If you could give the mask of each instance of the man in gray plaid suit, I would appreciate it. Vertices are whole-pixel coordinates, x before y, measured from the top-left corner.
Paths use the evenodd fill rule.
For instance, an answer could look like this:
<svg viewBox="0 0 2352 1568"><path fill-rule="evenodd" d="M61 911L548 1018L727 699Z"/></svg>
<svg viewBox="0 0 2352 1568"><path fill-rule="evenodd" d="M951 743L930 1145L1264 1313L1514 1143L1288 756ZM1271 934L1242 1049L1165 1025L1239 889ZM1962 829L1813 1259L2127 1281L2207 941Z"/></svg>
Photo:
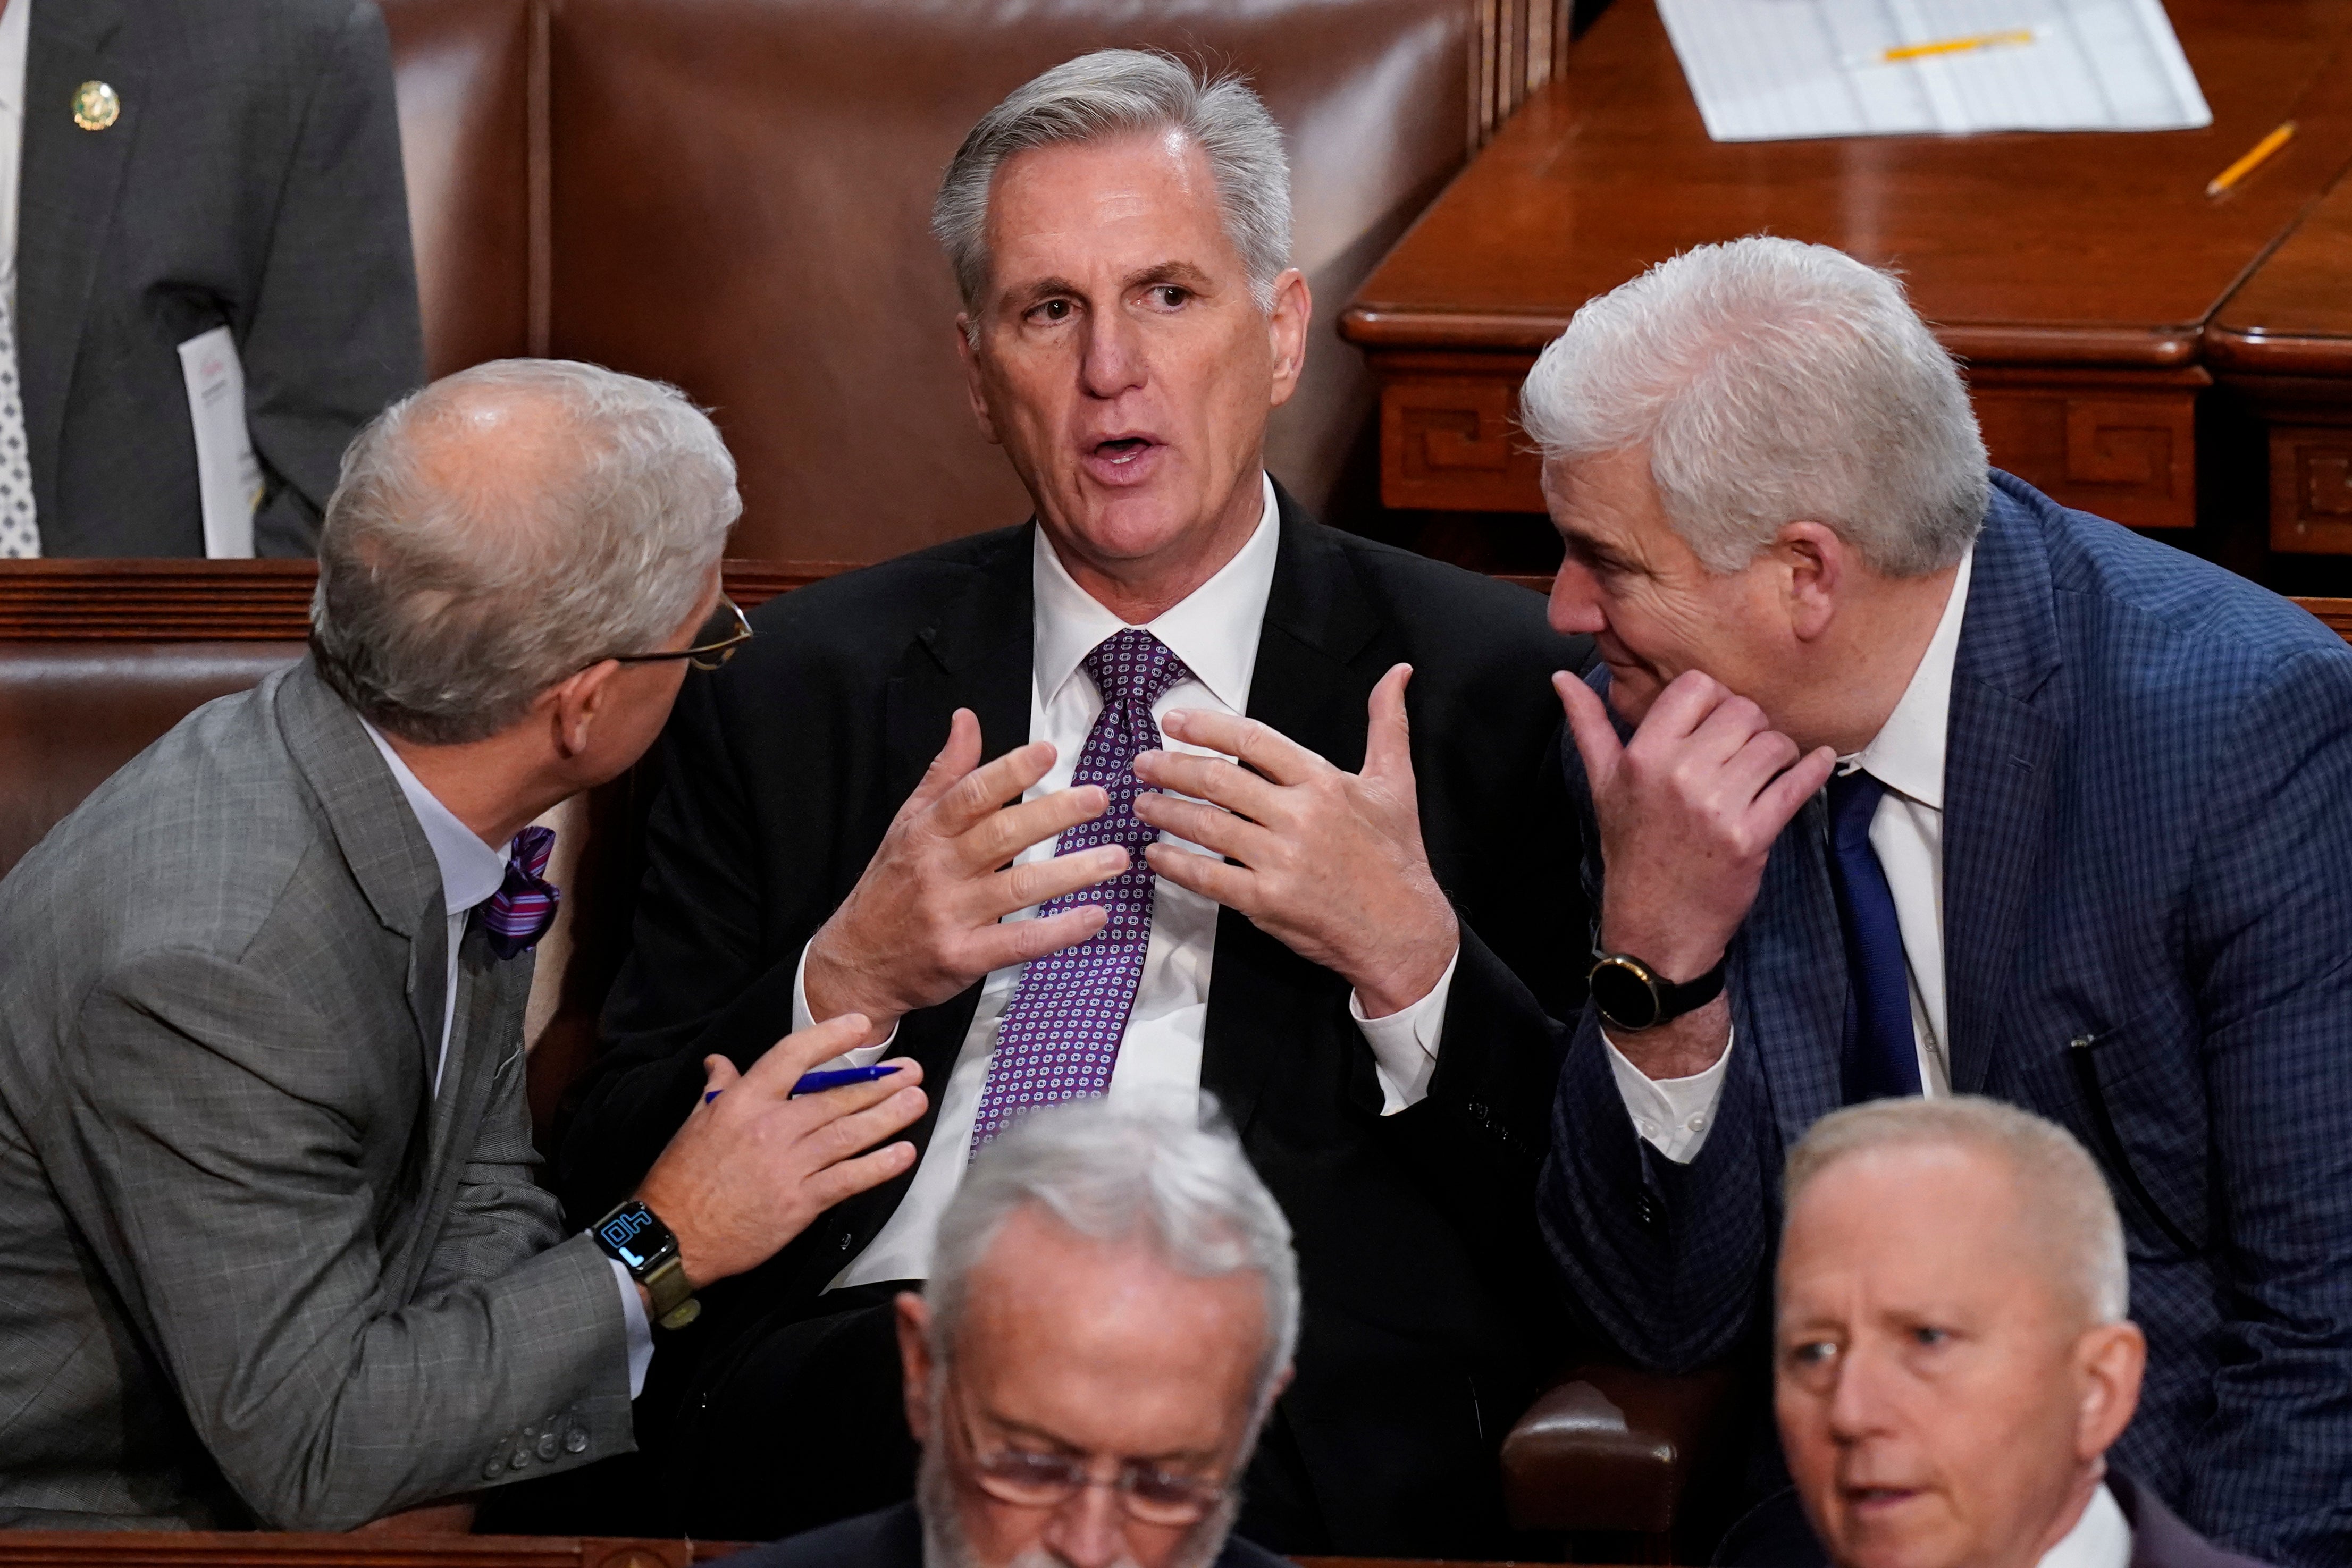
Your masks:
<svg viewBox="0 0 2352 1568"><path fill-rule="evenodd" d="M582 1465L631 1447L629 1403L652 1351L649 1321L690 1322L693 1289L759 1264L826 1207L909 1166L905 1143L858 1155L920 1114L914 1067L869 1085L791 1099L796 1075L863 1035L862 1019L793 1035L743 1075L714 1058L707 1096L635 1195L592 1233L565 1238L531 1167L520 1027L535 941L553 912L538 814L630 766L660 728L689 661L710 665L748 632L719 589L718 558L739 507L730 461L709 422L673 389L578 364L506 361L456 375L391 408L353 444L324 525L310 658L256 690L202 708L100 789L0 883L0 1525L343 1528L488 1484Z"/></svg>
<svg viewBox="0 0 2352 1568"><path fill-rule="evenodd" d="M1573 737L1562 760L1590 815L1587 891L1600 913L1590 1007L1569 1040L1541 1202L1548 1234L1581 1307L1620 1354L1662 1371L1763 1354L1786 1153L1814 1120L1843 1104L1890 1095L1976 1093L2017 1103L2068 1128L2099 1156L2127 1227L2133 1310L2149 1346L2144 1396L2114 1458L2196 1530L2242 1552L2301 1568L2352 1559L2352 652L2304 612L2238 578L1992 473L1958 369L1889 277L1825 247L1758 237L1688 252L1587 306L1531 372L1522 401L1567 553L1552 601L1555 629L1595 634L1608 674L1559 682ZM1922 1388L1969 1366L1968 1324L1927 1309L1909 1325Z"/></svg>

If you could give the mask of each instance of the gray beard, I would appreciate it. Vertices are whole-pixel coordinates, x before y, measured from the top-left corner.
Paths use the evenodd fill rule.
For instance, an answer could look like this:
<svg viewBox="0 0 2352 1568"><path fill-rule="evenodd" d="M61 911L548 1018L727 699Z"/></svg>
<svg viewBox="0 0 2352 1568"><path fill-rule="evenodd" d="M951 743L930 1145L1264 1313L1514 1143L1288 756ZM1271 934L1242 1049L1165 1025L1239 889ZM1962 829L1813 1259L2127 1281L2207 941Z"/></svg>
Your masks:
<svg viewBox="0 0 2352 1568"><path fill-rule="evenodd" d="M961 1527L957 1485L947 1463L942 1444L935 1442L924 1448L918 1475L916 1497L923 1529L925 1568L1065 1568L1061 1561L1042 1545L1028 1548L1003 1565L985 1565L977 1559ZM1228 1492L1216 1509L1193 1526L1168 1561L1166 1568L1208 1568L1223 1551L1242 1501L1237 1489ZM1132 1557L1123 1554L1112 1568L1139 1568Z"/></svg>

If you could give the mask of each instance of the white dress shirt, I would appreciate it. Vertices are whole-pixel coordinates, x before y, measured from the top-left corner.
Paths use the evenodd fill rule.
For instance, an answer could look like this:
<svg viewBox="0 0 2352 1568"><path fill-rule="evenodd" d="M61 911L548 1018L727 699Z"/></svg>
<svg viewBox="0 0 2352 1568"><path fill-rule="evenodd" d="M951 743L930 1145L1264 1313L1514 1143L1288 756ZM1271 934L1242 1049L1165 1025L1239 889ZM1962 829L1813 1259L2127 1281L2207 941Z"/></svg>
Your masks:
<svg viewBox="0 0 2352 1568"><path fill-rule="evenodd" d="M32 0L0 0L5 7L0 10L0 286L7 289L13 305L17 235L19 176L27 71L29 19Z"/></svg>
<svg viewBox="0 0 2352 1568"><path fill-rule="evenodd" d="M508 857L465 825L421 782L375 727L361 721L389 768L433 853L441 877L447 925L444 1017L433 1082L436 1098L444 1075L459 976L459 948L471 911L495 894L503 883ZM633 1400L641 1390L654 1349L649 1321L635 1281L619 1260L608 1258L621 1293L627 1329L630 1390ZM24 0L7 0L12 7Z"/></svg>
<svg viewBox="0 0 2352 1568"><path fill-rule="evenodd" d="M2080 1519L2065 1536L2040 1558L2036 1568L2129 1568L2134 1543L2133 1531L2116 1499L2104 1482L2098 1486Z"/></svg>
<svg viewBox="0 0 2352 1568"><path fill-rule="evenodd" d="M1146 958L1106 1097L1116 1103L1177 1093L1198 1097L1219 905L1208 898L1158 878ZM1192 672L1152 706L1154 722L1178 706L1244 714L1279 545L1279 522L1272 482L1266 479L1260 524L1236 555L1198 590L1145 626ZM827 1287L928 1278L934 1230L968 1164L976 1112L1001 1022L1025 966L1013 965L989 974L955 1064L940 1095L940 1116L907 1196L871 1243ZM1041 529L1033 553L1034 641L1030 739L1053 742L1057 756L1051 770L1023 797L1032 799L1067 788L1103 700L1081 663L1095 647L1127 626L1070 578ZM1352 995L1349 1007L1372 1051L1388 1115L1426 1096L1454 968L1451 966L1427 997L1400 1013L1368 1021ZM826 1066L870 1065L888 1051L889 1040L847 1053ZM814 1023L803 986L795 977L794 1029ZM1048 858L1056 848L1051 841L1023 852L1019 863ZM1166 748L1211 755L1203 748L1169 740ZM1034 918L1034 906L1005 918Z"/></svg>
<svg viewBox="0 0 2352 1568"><path fill-rule="evenodd" d="M1960 561L1937 628L1900 700L1876 736L1859 752L1839 759L1838 773L1864 769L1887 787L1870 821L1870 841L1887 879L1906 955L1910 1003L1922 1089L1929 1098L1949 1092L1942 898L1942 818L1951 683L1972 570L1973 548ZM1688 1164L1702 1147L1727 1071L1731 1046L1704 1072L1676 1080L1651 1080L1603 1036L1612 1072L1637 1131L1671 1159Z"/></svg>

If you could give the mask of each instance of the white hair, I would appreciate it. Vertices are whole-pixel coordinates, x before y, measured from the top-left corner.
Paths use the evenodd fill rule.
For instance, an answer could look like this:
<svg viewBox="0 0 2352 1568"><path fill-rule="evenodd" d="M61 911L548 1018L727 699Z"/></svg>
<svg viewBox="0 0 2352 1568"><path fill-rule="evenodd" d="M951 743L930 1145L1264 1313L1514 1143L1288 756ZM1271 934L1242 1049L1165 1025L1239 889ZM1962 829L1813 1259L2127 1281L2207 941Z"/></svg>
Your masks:
<svg viewBox="0 0 2352 1568"><path fill-rule="evenodd" d="M1808 519L1830 528L1879 573L1906 579L1957 564L1979 530L1990 492L1987 454L1957 363L1909 305L1898 279L1827 246L1762 235L1695 248L1586 303L1539 358L1521 390L1521 423L1547 458L1572 459L1646 447L1652 478L1668 519L1709 570L1724 575L1745 568L1786 523Z"/></svg>
<svg viewBox="0 0 2352 1568"><path fill-rule="evenodd" d="M1257 1414L1260 1417L1297 1344L1300 1291L1289 1224L1206 1094L1194 1103L1125 1107L1091 1098L1031 1112L981 1151L939 1222L926 1296L935 1360L946 1365L968 1303L970 1278L1009 1218L1034 1207L1089 1240L1110 1244L1140 1239L1177 1272L1202 1279L1254 1271L1264 1282L1265 1339L1257 1373Z"/></svg>
<svg viewBox="0 0 2352 1568"><path fill-rule="evenodd" d="M709 419L674 387L571 361L507 360L479 365L436 382L385 409L350 444L321 529L310 643L321 677L378 729L425 744L452 744L483 738L516 722L546 687L609 655L650 651L678 628L706 590L740 509L733 461ZM516 485L449 483L419 451L471 438L467 423L484 394L515 393L556 413L562 460L535 463Z"/></svg>
<svg viewBox="0 0 2352 1568"><path fill-rule="evenodd" d="M933 208L932 231L949 255L966 311L976 313L990 278L985 228L993 178L1005 161L1032 149L1174 131L1202 151L1214 178L1225 233L1240 255L1260 310L1272 309L1274 283L1290 263L1292 228L1288 165L1280 130L1247 82L1231 72L1210 77L1165 53L1107 48L1076 57L1029 80L981 118L965 139L944 174Z"/></svg>
<svg viewBox="0 0 2352 1568"><path fill-rule="evenodd" d="M1875 1149L1942 1145L1981 1152L2004 1164L2012 1180L2027 1230L2039 1245L2034 1261L2096 1324L2121 1322L2128 1313L2128 1261L2120 1218L2110 1190L2091 1155L2069 1132L2049 1121L2009 1103L1978 1095L1883 1099L1833 1112L1813 1124L1790 1155L1784 1180L1784 1214L1792 1213L1805 1187L1840 1162Z"/></svg>

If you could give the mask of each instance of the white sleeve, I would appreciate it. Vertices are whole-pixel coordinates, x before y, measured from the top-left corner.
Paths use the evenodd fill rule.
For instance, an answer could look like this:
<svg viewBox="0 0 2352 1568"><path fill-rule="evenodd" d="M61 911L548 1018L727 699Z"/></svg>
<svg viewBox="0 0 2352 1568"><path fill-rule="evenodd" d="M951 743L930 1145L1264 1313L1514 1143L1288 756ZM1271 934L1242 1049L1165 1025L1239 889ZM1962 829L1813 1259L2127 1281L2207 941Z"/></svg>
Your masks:
<svg viewBox="0 0 2352 1568"><path fill-rule="evenodd" d="M819 1070L836 1070L875 1065L895 1040L899 1028L895 1022L890 1032L881 1042L854 1049L821 1064ZM809 946L805 945L796 965L793 998L793 1031L797 1032L813 1027L815 1022L806 998L804 982Z"/></svg>
<svg viewBox="0 0 2352 1568"><path fill-rule="evenodd" d="M640 1395L654 1350L651 1327L639 1290L625 1268L617 1259L607 1257L622 1297L626 1325L629 1389L632 1401Z"/></svg>
<svg viewBox="0 0 2352 1568"><path fill-rule="evenodd" d="M1671 1161L1686 1165L1699 1154L1720 1095L1736 1033L1714 1064L1698 1074L1673 1080L1652 1080L1621 1053L1604 1030L1602 1035L1614 1079L1636 1130Z"/></svg>
<svg viewBox="0 0 2352 1568"><path fill-rule="evenodd" d="M1360 998L1351 989L1349 1004L1350 1014L1371 1049L1383 1097L1382 1115L1393 1115L1425 1098L1434 1071L1450 990L1459 960L1459 947L1429 993L1408 1008L1377 1019L1366 1017Z"/></svg>

